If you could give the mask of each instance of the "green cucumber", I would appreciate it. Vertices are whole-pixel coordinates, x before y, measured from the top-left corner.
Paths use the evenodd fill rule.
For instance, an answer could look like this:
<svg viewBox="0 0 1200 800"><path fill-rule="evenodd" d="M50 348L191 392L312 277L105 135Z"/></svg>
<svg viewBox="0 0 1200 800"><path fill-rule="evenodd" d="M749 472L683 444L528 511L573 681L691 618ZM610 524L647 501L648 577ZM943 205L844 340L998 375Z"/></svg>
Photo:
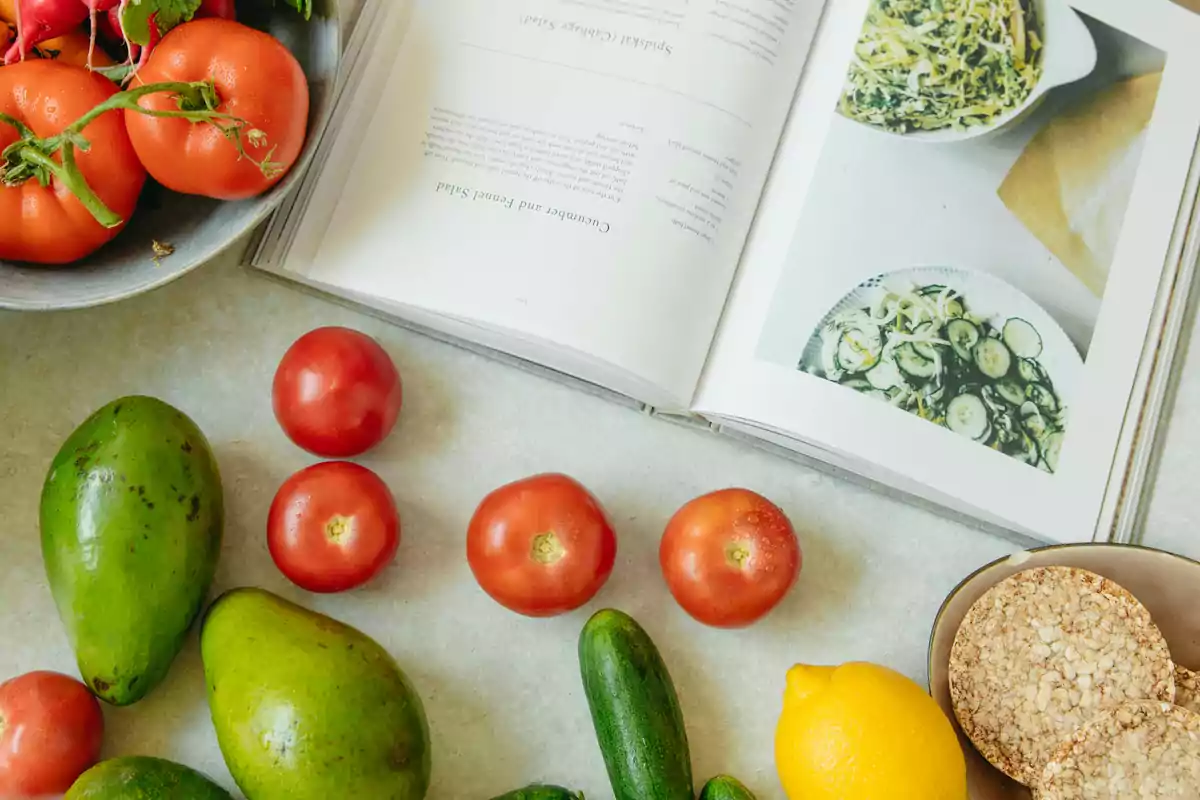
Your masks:
<svg viewBox="0 0 1200 800"><path fill-rule="evenodd" d="M538 784L534 784L502 795L492 799L495 800L584 800L584 795L559 786Z"/></svg>
<svg viewBox="0 0 1200 800"><path fill-rule="evenodd" d="M643 628L626 613L610 609L597 612L585 625L579 640L579 657L583 683L598 740L616 800L691 800L695 797L689 745L676 690L658 649Z"/></svg>
<svg viewBox="0 0 1200 800"><path fill-rule="evenodd" d="M704 787L698 800L757 800L751 791L735 778L724 775L718 775L710 780Z"/></svg>

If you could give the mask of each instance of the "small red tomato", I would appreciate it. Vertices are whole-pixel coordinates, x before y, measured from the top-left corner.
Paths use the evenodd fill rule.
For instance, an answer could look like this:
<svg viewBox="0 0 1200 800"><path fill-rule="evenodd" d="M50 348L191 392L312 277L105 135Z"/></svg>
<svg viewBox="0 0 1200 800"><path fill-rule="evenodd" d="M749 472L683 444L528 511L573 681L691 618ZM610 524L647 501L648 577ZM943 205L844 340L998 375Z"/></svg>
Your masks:
<svg viewBox="0 0 1200 800"><path fill-rule="evenodd" d="M276 371L273 386L273 409L279 424L295 444L316 455L327 458L346 458L362 454L382 441L394 427L401 408L402 390L400 375L390 357L374 339L359 332L339 327L324 327L312 331L299 338L284 355Z"/></svg>
<svg viewBox="0 0 1200 800"><path fill-rule="evenodd" d="M682 608L700 622L714 627L729 628L744 627L756 622L777 606L795 584L802 566L802 552L792 525L781 509L763 497L745 489L728 489L702 496L684 505L669 522L660 544L660 565L669 589Z"/></svg>
<svg viewBox="0 0 1200 800"><path fill-rule="evenodd" d="M481 502L470 523L467 536L467 556L471 568L481 588L502 606L529 617L548 617L574 610L592 599L612 574L617 548L615 533L601 505L580 483L560 473L533 476L496 489Z"/></svg>
<svg viewBox="0 0 1200 800"><path fill-rule="evenodd" d="M98 761L103 737L103 715L98 701L81 682L60 673L40 671L14 678L0 685L0 799L45 797L65 793L79 776Z"/></svg>
<svg viewBox="0 0 1200 800"><path fill-rule="evenodd" d="M386 484L371 470L351 462L324 462L301 470L286 481L275 496L268 516L268 546L273 559L284 575L301 588L318 593L336 593L358 587L375 577L394 558L400 540L400 522L393 498Z"/></svg>

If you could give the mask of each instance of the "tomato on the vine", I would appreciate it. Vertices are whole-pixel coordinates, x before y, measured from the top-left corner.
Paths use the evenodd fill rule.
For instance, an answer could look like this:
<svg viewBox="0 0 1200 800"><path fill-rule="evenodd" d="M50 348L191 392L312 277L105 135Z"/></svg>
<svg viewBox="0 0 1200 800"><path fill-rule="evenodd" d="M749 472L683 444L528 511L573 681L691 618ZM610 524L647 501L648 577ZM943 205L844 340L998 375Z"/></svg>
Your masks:
<svg viewBox="0 0 1200 800"><path fill-rule="evenodd" d="M147 175L132 146L120 111L107 111L81 130L89 148L56 149L47 154L47 141L118 92L113 82L84 68L53 60L32 59L0 69L0 152L22 138L27 141L28 157L13 153L24 160L19 168L10 163L0 181L0 260L48 264L66 264L85 257L116 236L134 210ZM110 227L101 224L75 191L93 196L121 221ZM69 151L78 169L74 174L63 168L63 157Z"/></svg>
<svg viewBox="0 0 1200 800"><path fill-rule="evenodd" d="M323 462L299 471L283 484L271 505L268 521L268 543L270 552L279 569L295 584L311 592L322 593L342 592L362 585L378 575L394 558L400 540L400 521L390 490L373 471L351 462Z"/></svg>
<svg viewBox="0 0 1200 800"><path fill-rule="evenodd" d="M470 522L467 537L467 556L472 571L481 588L502 606L526 616L545 617L572 611L591 600L611 576L618 548L614 531L599 501L577 481L562 474L545 474L527 478L496 489L481 502Z"/></svg>
<svg viewBox="0 0 1200 800"><path fill-rule="evenodd" d="M698 621L711 626L727 628L744 627L759 620L779 604L796 582L802 567L802 552L793 526L783 511L761 495L745 489L727 489L698 497L682 507L668 523L660 544L660 566L670 591L682 608Z"/></svg>
<svg viewBox="0 0 1200 800"><path fill-rule="evenodd" d="M204 18L182 24L168 32L139 71L135 87L148 84L212 81L218 102L215 110L245 123L236 133L217 124L196 124L187 119L149 116L130 108L125 115L130 138L143 165L158 182L177 192L227 200L240 200L260 195L280 180L297 161L306 138L309 104L307 79L296 57L276 38L230 19ZM185 101L169 92L157 92L138 99L140 108L155 111L202 111L206 100L190 95Z"/></svg>
<svg viewBox="0 0 1200 800"><path fill-rule="evenodd" d="M81 682L60 673L41 671L25 674L0 684L0 798L26 798L45 797L64 794L80 775L97 762L100 755L104 727L102 711L97 700Z"/></svg>
<svg viewBox="0 0 1200 800"><path fill-rule="evenodd" d="M273 382L273 408L277 421L292 441L309 452L328 458L345 458L359 455L381 442L395 426L402 404L402 383L394 363L383 348L372 338L357 331L339 327L317 328L302 336L291 345L280 361Z"/></svg>

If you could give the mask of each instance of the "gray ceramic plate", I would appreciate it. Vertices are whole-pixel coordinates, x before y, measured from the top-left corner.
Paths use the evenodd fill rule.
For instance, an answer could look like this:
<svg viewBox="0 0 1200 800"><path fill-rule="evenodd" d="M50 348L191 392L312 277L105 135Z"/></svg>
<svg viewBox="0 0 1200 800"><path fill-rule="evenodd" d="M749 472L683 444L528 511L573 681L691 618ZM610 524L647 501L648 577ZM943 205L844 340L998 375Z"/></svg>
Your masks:
<svg viewBox="0 0 1200 800"><path fill-rule="evenodd" d="M248 201L227 203L173 194L149 182L136 215L116 239L85 260L69 267L46 268L0 262L0 309L41 310L80 308L114 302L166 284L218 255L266 217L301 176L312 155L331 109L341 52L341 35L337 0L315 0L313 18L307 22L291 8L270 0L244 0L238 7L240 21L268 31L281 40L301 62L310 84L310 115L308 139L300 159L289 175L267 194ZM155 265L150 242L155 239L172 244L176 252Z"/></svg>
<svg viewBox="0 0 1200 800"><path fill-rule="evenodd" d="M976 751L956 723L950 698L948 670L950 651L958 629L969 608L992 586L1022 570L1045 566L1066 566L1085 569L1113 580L1133 594L1149 611L1165 637L1175 663L1194 670L1200 669L1200 563L1171 553L1132 545L1081 544L1047 547L1017 554L991 563L966 578L946 599L935 621L929 647L930 692L954 724L967 757L969 797L973 800L1031 800L1031 792L992 767Z"/></svg>

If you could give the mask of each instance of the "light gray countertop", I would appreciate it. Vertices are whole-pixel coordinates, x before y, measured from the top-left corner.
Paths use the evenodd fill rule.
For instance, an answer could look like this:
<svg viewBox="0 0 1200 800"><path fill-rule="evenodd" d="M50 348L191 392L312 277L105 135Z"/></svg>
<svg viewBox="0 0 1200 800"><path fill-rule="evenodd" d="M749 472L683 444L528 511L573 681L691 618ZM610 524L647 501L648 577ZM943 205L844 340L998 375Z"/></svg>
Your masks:
<svg viewBox="0 0 1200 800"><path fill-rule="evenodd" d="M487 798L537 779L566 783L600 799L611 796L581 689L574 647L588 613L606 605L623 608L641 621L662 648L684 704L698 781L720 771L738 775L765 800L782 797L773 769L772 740L786 669L795 662L834 663L862 659L886 663L923 683L928 632L942 598L970 571L1016 549L1008 542L728 440L670 425L365 316L243 270L233 253L160 290L107 308L57 314L0 314L0 680L37 668L76 672L43 575L37 524L38 496L46 468L62 441L91 411L119 395L157 394L193 416L213 444L223 471L229 517L215 592L241 585L260 585L353 624L379 640L410 674L427 706L434 739L434 784L429 798ZM398 429L364 461L392 486L403 520L403 540L396 562L372 586L344 596L316 598L294 588L276 571L265 546L265 519L274 492L289 474L314 461L287 441L272 417L269 386L277 360L296 336L325 323L353 326L378 338L392 355L405 381L405 404ZM553 620L529 621L502 610L478 590L465 561L464 538L468 518L483 495L502 483L540 471L568 471L599 495L617 525L620 549L615 575L593 605ZM659 576L656 544L669 515L693 496L732 484L756 489L782 505L800 532L806 561L800 583L784 605L759 626L740 632L711 631L693 622L676 607ZM151 754L186 762L233 788L208 717L195 633L162 686L134 708L106 710L107 754ZM1184 375L1149 519L1147 543L1200 558L1190 458L1200 447L1200 368L1193 353Z"/></svg>
<svg viewBox="0 0 1200 800"><path fill-rule="evenodd" d="M56 314L1 314L0 519L4 519L0 591L0 679L42 667L74 672L72 657L43 578L36 514L43 473L63 438L94 409L121 394L159 395L194 417L214 444L224 475L230 519L215 592L238 585L262 585L358 626L386 645L415 680L431 715L435 752L434 798L485 798L537 778L567 782L600 799L609 794L581 689L575 655L576 637L589 612L608 604L632 612L658 641L677 682L693 742L698 779L723 770L739 775L764 798L779 797L770 748L786 669L794 662L831 663L862 659L886 663L923 682L928 631L942 598L966 573L1015 549L1007 542L724 439L664 423L329 303L243 269L230 255L156 292L107 308ZM382 475L397 496L405 530L397 561L376 583L355 593L318 599L296 590L276 571L265 546L265 517L275 490L289 474L313 461L287 440L271 416L270 383L278 357L297 336L323 323L352 325L382 340L405 380L405 406L396 433L363 461ZM531 621L502 611L476 588L464 556L465 525L481 496L504 482L548 469L575 474L603 500L619 527L620 555L614 578L591 607L555 620ZM801 582L782 608L757 627L737 633L703 629L676 608L657 573L657 540L672 511L693 496L730 484L755 488L783 506L801 533L806 560ZM108 710L108 754L147 753L184 761L231 785L209 723L195 634L162 687L132 709ZM1200 384L1188 367L1152 512L1150 543L1200 557L1187 459L1200 442Z"/></svg>

